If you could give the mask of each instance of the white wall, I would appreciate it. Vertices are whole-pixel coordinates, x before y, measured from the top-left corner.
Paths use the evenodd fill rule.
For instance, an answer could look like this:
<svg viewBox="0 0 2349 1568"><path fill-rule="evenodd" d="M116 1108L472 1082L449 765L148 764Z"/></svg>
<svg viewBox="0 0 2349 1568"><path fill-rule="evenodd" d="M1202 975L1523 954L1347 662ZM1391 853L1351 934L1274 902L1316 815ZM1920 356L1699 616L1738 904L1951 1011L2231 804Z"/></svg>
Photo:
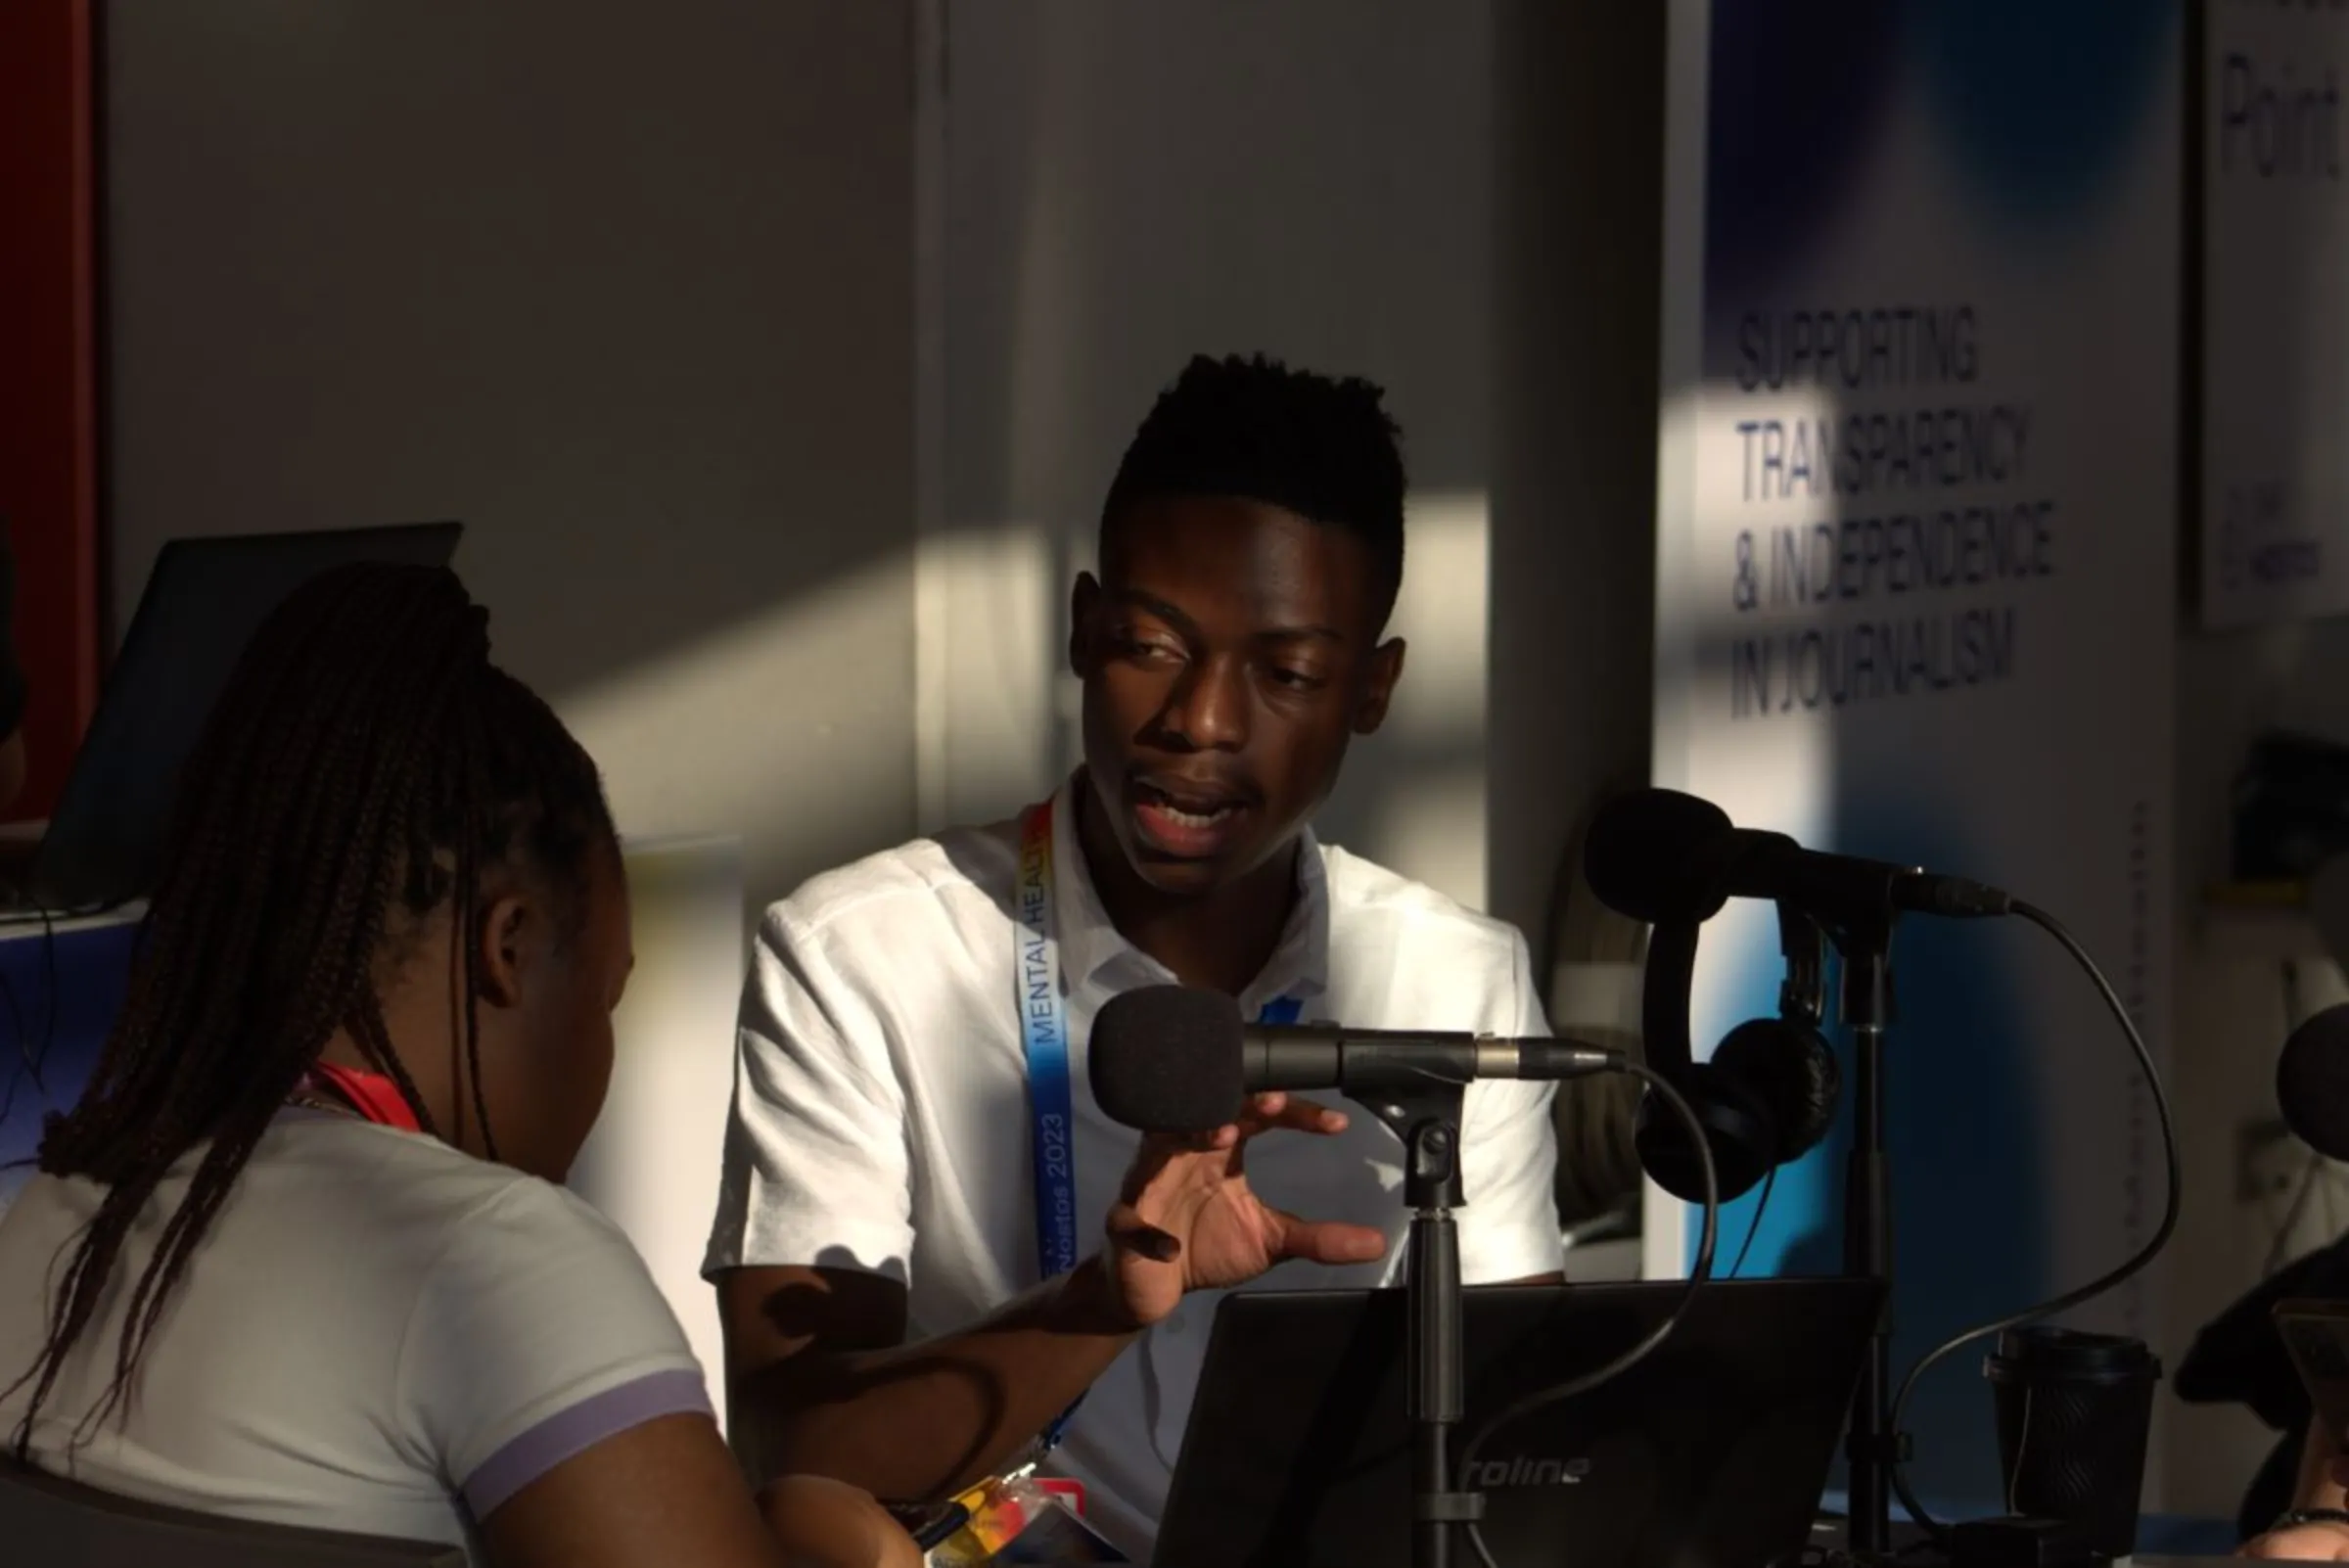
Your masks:
<svg viewBox="0 0 2349 1568"><path fill-rule="evenodd" d="M1487 895L1487 589L1496 384L1492 82L1499 56L1489 7L1020 3L835 7L690 0L653 28L621 0L518 0L488 8L359 0L329 10L253 0L111 9L107 18L108 521L117 628L163 538L184 534L461 516L471 528L458 566L495 612L501 657L551 695L600 757L631 832L740 831L752 899L912 829L918 755L924 823L996 815L1044 790L1073 753L1068 680L1058 673L1068 576L1089 557L1098 495L1151 396L1191 351L1257 348L1383 380L1405 429L1414 503L1404 607L1413 660L1389 731L1359 750L1326 820L1331 835L1480 904ZM1548 844L1510 874L1512 915L1537 926ZM1512 769L1518 816L1564 820L1538 772ZM1551 517L1526 510L1533 569L1553 569ZM1543 599L1518 623L1551 652Z"/></svg>
<svg viewBox="0 0 2349 1568"><path fill-rule="evenodd" d="M1309 0L1274 8L1223 0L995 0L947 8L943 151L944 490L925 551L925 812L936 820L995 818L1043 794L1076 754L1072 683L1060 673L1069 578L1090 560L1100 499L1136 423L1192 352L1267 350L1313 369L1364 374L1385 384L1405 436L1413 495L1401 631L1411 640L1410 664L1388 730L1357 750L1322 825L1330 837L1478 904L1485 899L1486 574L1491 395L1491 24L1486 3L1364 7L1353 0Z"/></svg>
<svg viewBox="0 0 2349 1568"><path fill-rule="evenodd" d="M615 1019L615 1064L604 1111L571 1172L569 1184L622 1229L635 1245L710 1376L709 1392L721 1425L726 1415L722 1336L714 1294L699 1273L710 1236L715 1153L724 1135L733 1075L732 1030L745 962L739 936L742 896L740 845L726 838L631 840L625 846L636 966Z"/></svg>
<svg viewBox="0 0 2349 1568"><path fill-rule="evenodd" d="M105 502L117 633L162 540L178 535L459 517L470 527L456 565L491 611L500 659L554 700L602 762L624 829L741 833L751 898L771 898L810 871L907 836L913 822L913 199L909 6L736 0L340 1L207 0L201 5L110 4L104 13Z"/></svg>

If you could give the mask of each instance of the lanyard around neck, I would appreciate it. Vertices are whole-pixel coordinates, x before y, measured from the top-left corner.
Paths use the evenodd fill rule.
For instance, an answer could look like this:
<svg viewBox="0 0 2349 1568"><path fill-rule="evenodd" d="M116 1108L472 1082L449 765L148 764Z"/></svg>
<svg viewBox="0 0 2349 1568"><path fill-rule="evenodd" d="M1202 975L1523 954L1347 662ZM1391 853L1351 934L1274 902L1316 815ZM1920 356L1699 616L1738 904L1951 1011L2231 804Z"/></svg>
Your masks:
<svg viewBox="0 0 2349 1568"><path fill-rule="evenodd" d="M1065 985L1053 907L1054 862L1052 804L1047 800L1023 813L1015 905L1017 917L1015 996L1028 1071L1040 1274L1047 1279L1066 1271L1079 1262L1073 1160L1074 1110ZM1303 1009L1297 997L1281 996L1265 1005L1260 1020L1276 1025L1296 1023Z"/></svg>
<svg viewBox="0 0 2349 1568"><path fill-rule="evenodd" d="M1015 904L1016 921L1014 988L1028 1073L1039 1275L1047 1280L1075 1268L1079 1260L1079 1232L1073 1158L1074 1113L1066 998L1053 905L1054 864L1052 802L1045 801L1022 814ZM1299 999L1282 995L1263 1008L1262 1021L1272 1024L1295 1024L1303 1010ZM1056 1442L1075 1406L1045 1435L1046 1446Z"/></svg>
<svg viewBox="0 0 2349 1568"><path fill-rule="evenodd" d="M313 1063L298 1086L298 1092L306 1092L314 1096L321 1090L328 1090L347 1104L360 1120L412 1132L421 1132L421 1124L397 1084L386 1075L321 1061Z"/></svg>

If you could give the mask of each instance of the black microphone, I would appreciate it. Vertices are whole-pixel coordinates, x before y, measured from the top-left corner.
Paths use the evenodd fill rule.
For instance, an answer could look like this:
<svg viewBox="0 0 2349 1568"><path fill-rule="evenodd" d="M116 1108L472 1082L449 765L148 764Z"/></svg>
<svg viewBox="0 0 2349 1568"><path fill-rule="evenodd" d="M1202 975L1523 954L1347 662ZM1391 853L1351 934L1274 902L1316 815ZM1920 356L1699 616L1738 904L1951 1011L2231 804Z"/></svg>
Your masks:
<svg viewBox="0 0 2349 1568"><path fill-rule="evenodd" d="M1651 924L1710 919L1732 897L1767 899L1798 907L1830 922L1860 921L1905 911L1958 917L2005 915L2012 905L2007 894L1979 883L1880 861L1806 850L1786 834L1736 828L1722 808L1697 797L1651 788L1618 798L1600 808L1589 831L1584 873L1599 900L1623 915Z"/></svg>
<svg viewBox="0 0 2349 1568"><path fill-rule="evenodd" d="M1623 1053L1548 1038L1506 1039L1465 1034L1355 1030L1336 1025L1286 1026L1246 1023L1234 998L1218 992L1164 984L1122 993L1105 1003L1092 1025L1087 1055L1093 1097L1107 1116L1124 1126L1154 1132L1205 1131L1237 1121L1250 1094L1278 1090L1334 1088L1355 1098L1438 1084L1464 1084L1479 1079L1557 1080L1621 1069Z"/></svg>
<svg viewBox="0 0 2349 1568"><path fill-rule="evenodd" d="M2333 1160L2349 1160L2349 1002L2322 1010L2299 1025L2289 1036L2279 1056L2276 1077L2277 1101L2280 1115L2292 1133L2321 1155Z"/></svg>

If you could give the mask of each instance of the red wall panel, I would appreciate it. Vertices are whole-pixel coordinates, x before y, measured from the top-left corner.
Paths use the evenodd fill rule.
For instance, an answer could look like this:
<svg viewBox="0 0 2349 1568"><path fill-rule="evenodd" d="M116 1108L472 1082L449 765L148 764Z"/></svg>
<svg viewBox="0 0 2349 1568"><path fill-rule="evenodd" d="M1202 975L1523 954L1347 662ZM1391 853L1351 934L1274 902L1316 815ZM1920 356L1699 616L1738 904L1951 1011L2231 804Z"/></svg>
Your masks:
<svg viewBox="0 0 2349 1568"><path fill-rule="evenodd" d="M94 81L90 0L0 0L0 508L18 567L15 642L31 683L25 730L32 766L27 790L10 814L18 818L47 815L94 704L98 677L97 427L93 202L95 187Z"/></svg>

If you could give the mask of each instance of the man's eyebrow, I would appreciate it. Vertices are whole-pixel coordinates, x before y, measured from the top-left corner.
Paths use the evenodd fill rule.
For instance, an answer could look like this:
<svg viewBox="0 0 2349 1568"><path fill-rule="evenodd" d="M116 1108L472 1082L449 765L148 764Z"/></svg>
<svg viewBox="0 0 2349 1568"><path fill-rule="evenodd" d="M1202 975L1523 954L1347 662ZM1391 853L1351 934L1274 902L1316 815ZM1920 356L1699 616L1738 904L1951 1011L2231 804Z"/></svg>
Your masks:
<svg viewBox="0 0 2349 1568"><path fill-rule="evenodd" d="M1140 609L1171 623L1183 633L1195 637L1199 630L1196 622L1178 607L1140 590L1129 588L1116 590L1113 596L1115 601L1128 606Z"/></svg>
<svg viewBox="0 0 2349 1568"><path fill-rule="evenodd" d="M1112 596L1117 602L1139 609L1168 622L1186 634L1197 634L1198 628L1193 619L1176 606L1141 590L1127 588L1118 590ZM1256 641L1324 640L1343 643L1346 639L1344 633L1334 627L1319 623L1308 623L1299 625L1268 627L1255 634Z"/></svg>

